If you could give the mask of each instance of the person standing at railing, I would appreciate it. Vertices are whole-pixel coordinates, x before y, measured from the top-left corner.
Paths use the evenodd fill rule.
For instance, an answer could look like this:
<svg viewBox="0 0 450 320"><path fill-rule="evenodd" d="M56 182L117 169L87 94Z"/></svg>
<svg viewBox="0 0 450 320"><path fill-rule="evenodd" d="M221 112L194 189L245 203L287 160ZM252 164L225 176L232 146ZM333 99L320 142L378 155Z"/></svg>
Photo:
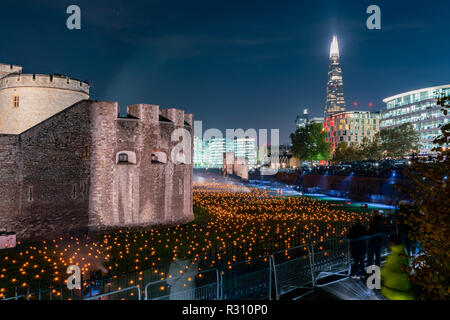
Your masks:
<svg viewBox="0 0 450 320"><path fill-rule="evenodd" d="M360 279L365 273L364 264L365 258L367 251L367 239L361 240L357 238L361 238L367 235L367 230L365 226L363 226L358 220L351 228L348 237L350 241L350 249L351 253L354 263L355 274L352 278L356 279Z"/></svg>
<svg viewBox="0 0 450 320"><path fill-rule="evenodd" d="M384 239L383 233L386 231L384 227L383 217L376 212L374 212L375 215L372 220L370 224L368 233L371 237L368 241L367 266L375 265L380 266L381 264L381 251Z"/></svg>
<svg viewBox="0 0 450 320"><path fill-rule="evenodd" d="M386 263L381 270L381 294L389 300L415 300L415 295L412 286L408 279L409 275L408 269L409 263L405 248L400 237L395 235L389 239L392 252L388 257Z"/></svg>

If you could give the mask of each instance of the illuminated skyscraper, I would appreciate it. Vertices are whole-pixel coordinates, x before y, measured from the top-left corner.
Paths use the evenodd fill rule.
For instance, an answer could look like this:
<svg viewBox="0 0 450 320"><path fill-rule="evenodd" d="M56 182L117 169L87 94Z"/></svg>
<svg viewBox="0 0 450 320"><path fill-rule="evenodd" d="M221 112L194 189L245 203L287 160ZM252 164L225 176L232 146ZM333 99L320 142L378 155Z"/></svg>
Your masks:
<svg viewBox="0 0 450 320"><path fill-rule="evenodd" d="M256 141L254 138L248 137L241 137L239 138L235 138L234 141L234 151L236 158L247 158L248 160L248 166L251 168L257 165L257 154Z"/></svg>
<svg viewBox="0 0 450 320"><path fill-rule="evenodd" d="M342 71L340 63L340 57L337 36L334 36L331 44L330 53L330 61L328 74L327 91L327 97L325 109L325 119L334 114L345 111L346 105L344 95L344 89L343 82Z"/></svg>

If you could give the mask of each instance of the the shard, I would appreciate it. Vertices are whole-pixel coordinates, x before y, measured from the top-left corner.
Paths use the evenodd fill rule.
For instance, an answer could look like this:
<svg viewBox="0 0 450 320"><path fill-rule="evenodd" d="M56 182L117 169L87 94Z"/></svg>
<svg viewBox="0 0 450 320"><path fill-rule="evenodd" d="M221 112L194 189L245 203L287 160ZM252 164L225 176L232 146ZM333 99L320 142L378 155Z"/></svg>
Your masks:
<svg viewBox="0 0 450 320"><path fill-rule="evenodd" d="M342 73L342 69L340 63L339 45L338 44L337 36L334 36L331 44L330 51L330 61L328 74L327 91L327 97L325 109L325 119L334 114L340 112L345 111L346 105L344 95L344 90Z"/></svg>

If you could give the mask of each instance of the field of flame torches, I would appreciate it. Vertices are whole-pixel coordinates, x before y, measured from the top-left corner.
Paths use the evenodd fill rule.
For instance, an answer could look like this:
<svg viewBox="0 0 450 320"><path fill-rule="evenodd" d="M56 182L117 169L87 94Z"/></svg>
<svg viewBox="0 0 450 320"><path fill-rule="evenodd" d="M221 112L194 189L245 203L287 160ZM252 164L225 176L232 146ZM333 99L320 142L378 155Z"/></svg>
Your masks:
<svg viewBox="0 0 450 320"><path fill-rule="evenodd" d="M359 219L366 224L371 218L368 212L353 212L341 204L304 197L281 197L259 189L250 189L236 184L204 183L196 183L193 194L196 218L192 223L160 229L155 228L142 231L121 230L91 237L69 237L31 243L19 243L15 249L0 250L0 297L14 296L15 292L27 289L30 293L39 287L44 288L62 286L67 280L66 268L70 265L78 265L81 269L85 280L92 270L102 270L104 276L116 276L126 272L134 271L134 277L124 285L142 284L144 275L153 274L152 281L172 277L170 265L175 263L181 274L191 267L206 269L210 267L226 268L238 261L257 258L277 251L307 243L309 236L321 240L345 235L350 225ZM55 296L60 293L56 289Z"/></svg>

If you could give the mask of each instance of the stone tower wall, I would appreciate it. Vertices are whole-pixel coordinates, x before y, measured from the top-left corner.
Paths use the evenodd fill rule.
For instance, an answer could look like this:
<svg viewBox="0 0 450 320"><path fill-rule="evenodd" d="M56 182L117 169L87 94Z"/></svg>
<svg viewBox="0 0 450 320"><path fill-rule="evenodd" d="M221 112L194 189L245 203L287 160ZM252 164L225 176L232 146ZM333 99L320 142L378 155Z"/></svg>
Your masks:
<svg viewBox="0 0 450 320"><path fill-rule="evenodd" d="M17 191L14 197L17 203L16 210L7 211L8 221L7 230L16 232L19 240L45 238L81 230L87 230L88 222L87 210L89 189L89 159L87 155L90 143L89 102L83 101L70 107L19 135L11 136L16 138L18 142L12 142L16 147L16 165L9 166L17 169L15 177L11 176L8 180L17 182L13 188ZM4 213L5 203L2 198L0 202L0 211ZM0 183L5 183L3 175Z"/></svg>
<svg viewBox="0 0 450 320"><path fill-rule="evenodd" d="M185 164L173 163L170 154L178 142L170 140L174 129L185 129L192 135L192 129L185 120L184 111L175 109L160 112L159 107L152 105L135 105L128 108L130 116L126 118L117 118L119 106L116 102L101 102L85 100L77 103L18 135L0 135L0 156L5 160L0 163L0 185L5 191L0 194L0 229L17 232L19 240L29 239L50 238L77 231L95 231L107 229L180 223L192 220L192 156ZM118 153L127 153L129 163L118 163ZM161 163L152 160L154 155L160 156ZM166 120L158 117L163 113L167 116Z"/></svg>
<svg viewBox="0 0 450 320"><path fill-rule="evenodd" d="M81 100L89 99L89 84L63 76L23 74L9 74L0 79L0 133L7 134L18 134L28 129ZM14 100L18 96L18 106L15 105Z"/></svg>

